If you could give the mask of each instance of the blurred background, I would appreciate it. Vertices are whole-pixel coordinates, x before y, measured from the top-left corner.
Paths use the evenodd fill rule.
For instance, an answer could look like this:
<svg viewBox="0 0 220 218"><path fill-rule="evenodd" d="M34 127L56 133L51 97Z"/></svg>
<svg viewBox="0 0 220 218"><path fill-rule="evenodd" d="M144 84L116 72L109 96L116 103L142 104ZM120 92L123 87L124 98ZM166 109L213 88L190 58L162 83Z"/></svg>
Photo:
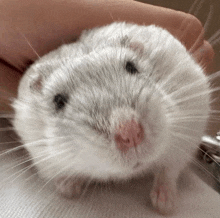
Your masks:
<svg viewBox="0 0 220 218"><path fill-rule="evenodd" d="M208 16L211 16L206 26L205 31L205 39L207 40L212 36L219 30L220 30L220 0L139 0L137 1L143 2L154 5L160 6L193 14L195 16L202 22L203 26L204 26L207 20ZM215 58L214 65L213 67L214 71L220 70L220 33L219 36L219 43L217 43L213 46L215 51Z"/></svg>
<svg viewBox="0 0 220 218"><path fill-rule="evenodd" d="M192 14L198 18L205 27L205 39L207 40L211 38L219 29L219 33L220 31L220 0L138 0L138 1L150 4L164 7ZM214 103L212 108L215 110L219 110L219 113L215 113L210 121L207 129L207 133L214 136L220 129L220 91L213 94ZM218 39L213 45L214 50L215 52L215 56L212 68L212 73L217 72L215 71L220 71L220 33L219 35ZM216 86L220 87L220 75L219 78L214 81L213 82L212 86Z"/></svg>

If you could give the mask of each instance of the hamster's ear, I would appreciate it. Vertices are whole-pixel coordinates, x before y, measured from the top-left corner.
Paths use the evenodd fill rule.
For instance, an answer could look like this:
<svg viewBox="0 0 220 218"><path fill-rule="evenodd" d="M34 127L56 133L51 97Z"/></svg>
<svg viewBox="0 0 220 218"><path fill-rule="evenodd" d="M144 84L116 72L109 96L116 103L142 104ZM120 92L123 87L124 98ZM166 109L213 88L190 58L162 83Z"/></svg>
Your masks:
<svg viewBox="0 0 220 218"><path fill-rule="evenodd" d="M142 43L138 41L133 41L131 42L128 36L124 36L121 41L121 45L124 47L128 47L129 48L140 55L142 55L144 52L144 47L143 43Z"/></svg>
<svg viewBox="0 0 220 218"><path fill-rule="evenodd" d="M31 78L30 87L31 91L38 93L41 93L43 84L43 76L41 75L36 75L35 77Z"/></svg>
<svg viewBox="0 0 220 218"><path fill-rule="evenodd" d="M140 55L142 55L144 52L144 46L141 42L135 41L137 42L130 42L129 44L129 48L134 51L138 53Z"/></svg>

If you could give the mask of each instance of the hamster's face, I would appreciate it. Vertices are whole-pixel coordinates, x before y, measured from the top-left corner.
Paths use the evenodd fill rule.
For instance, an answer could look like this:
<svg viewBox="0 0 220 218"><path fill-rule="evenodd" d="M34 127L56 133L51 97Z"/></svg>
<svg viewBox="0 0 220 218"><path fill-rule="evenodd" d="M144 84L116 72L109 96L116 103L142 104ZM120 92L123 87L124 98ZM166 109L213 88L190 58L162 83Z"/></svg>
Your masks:
<svg viewBox="0 0 220 218"><path fill-rule="evenodd" d="M44 123L44 138L49 139L46 143L46 148L48 153L53 156L51 162L57 170L63 170L69 174L81 174L92 178L101 179L118 179L127 178L146 170L158 157L166 146L168 124L166 118L166 110L162 103L163 95L149 76L152 68L147 61L141 63L139 55L132 50L127 48L117 50L110 48L97 52L92 52L88 55L73 60L67 59L60 60L60 64L46 80L42 81L40 93L36 99L40 115Z"/></svg>
<svg viewBox="0 0 220 218"><path fill-rule="evenodd" d="M20 99L27 99L21 103L30 102L24 107L15 104L16 112L15 127L25 142L43 140L43 146L26 146L33 158L41 174L50 179L60 175L87 177L100 180L119 179L126 179L145 171L166 154L171 152L171 147L178 147L179 151L185 151L183 146L187 143L191 150L192 144L198 142L203 133L209 110L208 83L201 69L192 59L181 44L165 31L155 27L144 28L144 30L154 34L150 41L142 43L136 34L137 41L107 46L98 48L84 53L77 49L75 43L67 47L68 55L63 55L62 51L52 59L46 57L35 63L29 71L30 75L37 73L31 80L31 90L27 88L28 95L20 93ZM205 119L196 121L195 114ZM192 139L189 143L183 137L185 136ZM204 90L208 90L206 94L200 95ZM145 32L142 38L146 38ZM26 87L25 82L22 87ZM174 137L175 133L179 137Z"/></svg>

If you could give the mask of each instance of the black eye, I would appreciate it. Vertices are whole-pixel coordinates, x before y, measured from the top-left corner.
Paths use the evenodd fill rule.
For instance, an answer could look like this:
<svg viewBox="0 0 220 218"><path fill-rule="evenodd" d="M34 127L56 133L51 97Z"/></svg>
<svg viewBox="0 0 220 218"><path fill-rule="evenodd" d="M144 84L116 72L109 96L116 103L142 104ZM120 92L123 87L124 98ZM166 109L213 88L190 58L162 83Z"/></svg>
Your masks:
<svg viewBox="0 0 220 218"><path fill-rule="evenodd" d="M127 72L130 72L128 73L134 74L138 73L138 70L136 68L134 63L130 61L129 60L126 64L125 68Z"/></svg>
<svg viewBox="0 0 220 218"><path fill-rule="evenodd" d="M61 94L57 94L54 98L54 102L53 100L54 104L55 102L56 110L59 110L63 108L67 102L67 97L65 95Z"/></svg>

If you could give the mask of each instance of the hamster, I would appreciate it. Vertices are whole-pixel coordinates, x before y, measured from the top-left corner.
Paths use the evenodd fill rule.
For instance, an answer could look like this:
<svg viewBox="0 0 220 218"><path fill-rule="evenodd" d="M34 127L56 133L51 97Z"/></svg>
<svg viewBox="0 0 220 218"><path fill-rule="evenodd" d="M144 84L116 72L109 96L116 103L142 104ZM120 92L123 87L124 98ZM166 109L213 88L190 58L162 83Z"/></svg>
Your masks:
<svg viewBox="0 0 220 218"><path fill-rule="evenodd" d="M210 111L210 88L208 80L203 71L183 45L166 30L154 25L145 26L122 22L115 22L109 25L84 31L78 41L70 44L66 44L37 60L25 73L19 85L18 96L13 105L15 111L14 126L25 147L29 152L34 164L38 170L40 176L47 181L53 181L58 191L66 197L79 196L88 180L103 181L118 181L127 180L150 171L155 174L154 182L150 196L153 207L160 213L165 214L173 213L178 207L178 190L176 182L179 176L194 157L205 130Z"/></svg>

